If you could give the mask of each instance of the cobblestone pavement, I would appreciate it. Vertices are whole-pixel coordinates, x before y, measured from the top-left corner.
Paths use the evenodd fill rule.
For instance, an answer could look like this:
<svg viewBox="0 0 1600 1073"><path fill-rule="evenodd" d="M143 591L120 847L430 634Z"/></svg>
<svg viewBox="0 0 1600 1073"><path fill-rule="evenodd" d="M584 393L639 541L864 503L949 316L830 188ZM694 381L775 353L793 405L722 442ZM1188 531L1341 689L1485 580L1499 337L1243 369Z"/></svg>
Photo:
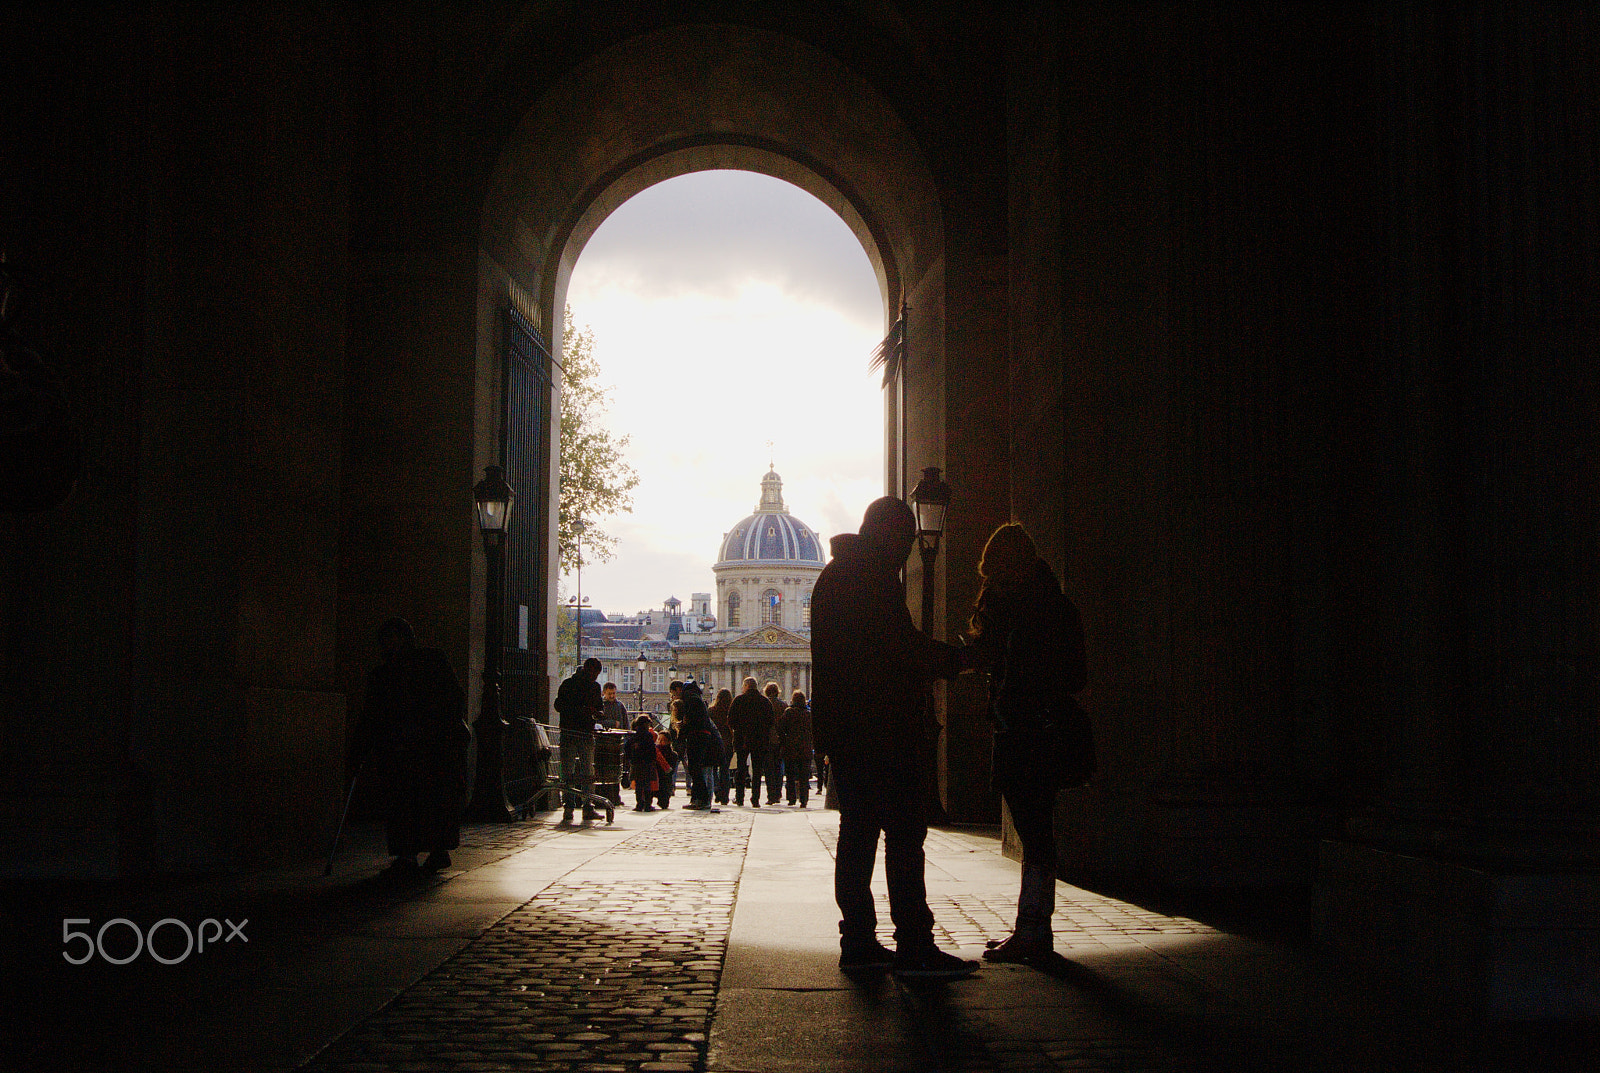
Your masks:
<svg viewBox="0 0 1600 1073"><path fill-rule="evenodd" d="M1058 888L1057 905L1052 924L1058 948L1121 948L1146 936L1219 936L1217 929L1187 918L1159 913L1116 899L1076 889ZM989 940L1003 939L1010 934L1016 911L1015 897L997 898L972 895L929 896L929 904L935 915L935 937L941 945L980 949ZM930 830L925 844L928 855L947 857L968 853L995 853L995 848L953 831ZM816 824L817 834L830 857L836 856L837 824ZM892 940L893 924L880 920L880 937L886 941Z"/></svg>
<svg viewBox="0 0 1600 1073"><path fill-rule="evenodd" d="M583 867L556 880L493 924L378 1013L361 1022L303 1067L313 1073L476 1071L607 1073L705 1073L741 880L735 878L758 823L805 843L819 839L807 875L820 878L836 841L836 814L741 810L713 814L674 810L651 818ZM1164 952L1231 937L1201 922L1063 885L1054 920L1059 962L1045 970L989 964L978 980L946 986L885 978L878 993L895 1008L910 1034L867 1045L893 1068L958 1073L1142 1073L1288 1071L1319 1073L1480 1068L1419 1052L1411 1031L1368 1043L1297 1034L1304 1025L1272 1025ZM988 941L1008 935L1014 912L1013 872L1000 871L1000 882L930 881L930 900L940 944L972 956ZM850 993L853 983L773 984L761 998L748 991L737 1002L765 1004L767 1030L803 1031L808 992ZM929 833L930 875L967 871L998 854L993 839L945 829ZM463 855L503 857L575 830L535 824L468 831ZM771 1059L783 1068L872 1069L871 1062L806 1065L758 1056L717 1069L762 1070ZM718 876L686 879L669 862L684 859L684 873Z"/></svg>
<svg viewBox="0 0 1600 1073"><path fill-rule="evenodd" d="M707 1035L724 958L737 885L734 880L649 880L621 882L572 880L554 883L489 929L380 1013L341 1038L305 1067L314 1073L355 1073L359 1071L577 1071L581 1073L690 1073L703 1067ZM721 856L742 854L751 830L750 816L691 814L664 817L623 841L610 852L632 856ZM508 833L504 845L515 846L518 836Z"/></svg>
<svg viewBox="0 0 1600 1073"><path fill-rule="evenodd" d="M339 877L320 878L321 864L250 887L151 892L143 902L109 891L97 902L12 907L30 947L14 952L10 1009L31 1027L6 1054L23 1069L145 1071L481 1071L824 1073L887 1069L902 1073L1066 1073L1070 1071L1379 1073L1588 1068L1600 1039L1591 1034L1484 1034L1480 1027L1419 1018L1367 981L1325 982L1302 955L1063 884L1054 921L1060 960L1044 969L987 964L977 979L946 985L881 977L865 984L836 974L835 916L828 884L837 813L768 808L707 813L678 810L579 827L540 822L467 827L452 870L406 885L375 878L386 859L379 830L352 842ZM1017 873L988 833L946 828L929 834L930 898L941 944L970 956L1010 931ZM60 917L192 918L228 914L249 919L250 939L186 964L62 965ZM818 1039L837 1041L846 1057L817 1054Z"/></svg>
<svg viewBox="0 0 1600 1073"><path fill-rule="evenodd" d="M650 828L628 838L616 852L653 856L728 857L743 855L749 839L753 818L751 813L691 811L664 816Z"/></svg>
<svg viewBox="0 0 1600 1073"><path fill-rule="evenodd" d="M523 822L518 824L469 824L462 826L460 848L464 850L487 850L490 854L485 860L500 859L548 839L560 836L566 830L553 823L544 824Z"/></svg>
<svg viewBox="0 0 1600 1073"><path fill-rule="evenodd" d="M1214 929L1186 918L1156 914L1118 900L1076 891L1070 897L1060 894L1052 923L1058 949L1121 948L1145 936L1208 936L1220 934ZM940 941L952 946L982 947L986 941L1009 936L1015 916L1015 900L959 895L944 897L930 894L929 903L936 919L936 932Z"/></svg>

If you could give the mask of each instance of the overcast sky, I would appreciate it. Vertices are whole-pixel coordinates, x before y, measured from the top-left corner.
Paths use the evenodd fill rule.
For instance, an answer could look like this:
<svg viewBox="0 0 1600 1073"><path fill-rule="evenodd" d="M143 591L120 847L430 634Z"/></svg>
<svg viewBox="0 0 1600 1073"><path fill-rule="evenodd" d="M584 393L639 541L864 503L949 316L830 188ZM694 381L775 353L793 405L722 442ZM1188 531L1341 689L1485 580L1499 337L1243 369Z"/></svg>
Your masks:
<svg viewBox="0 0 1600 1073"><path fill-rule="evenodd" d="M856 529L864 506L882 493L882 392L867 360L884 332L882 298L861 243L831 210L807 193L781 180L746 172L714 171L681 176L648 188L618 208L598 229L578 259L567 298L577 325L592 325L603 382L613 387L608 424L632 439L626 453L641 477L631 515L600 519L597 524L620 539L613 561L583 568L583 595L607 613L631 613L714 589L713 566L722 535L755 509L769 460L777 467L789 511L824 537ZM561 583L570 597L576 580L568 574Z"/></svg>

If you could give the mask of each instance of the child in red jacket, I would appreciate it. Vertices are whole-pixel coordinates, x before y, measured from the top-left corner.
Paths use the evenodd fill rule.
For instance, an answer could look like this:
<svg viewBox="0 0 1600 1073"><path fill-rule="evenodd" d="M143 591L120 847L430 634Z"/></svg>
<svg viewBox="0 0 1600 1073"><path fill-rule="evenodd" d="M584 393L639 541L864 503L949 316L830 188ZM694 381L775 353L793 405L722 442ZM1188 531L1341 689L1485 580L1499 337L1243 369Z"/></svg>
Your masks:
<svg viewBox="0 0 1600 1073"><path fill-rule="evenodd" d="M628 756L633 786L637 800L635 811L647 812L657 810L651 802L658 789L659 773L667 768L665 760L659 753L652 717L642 714L633 721L632 729L625 746Z"/></svg>

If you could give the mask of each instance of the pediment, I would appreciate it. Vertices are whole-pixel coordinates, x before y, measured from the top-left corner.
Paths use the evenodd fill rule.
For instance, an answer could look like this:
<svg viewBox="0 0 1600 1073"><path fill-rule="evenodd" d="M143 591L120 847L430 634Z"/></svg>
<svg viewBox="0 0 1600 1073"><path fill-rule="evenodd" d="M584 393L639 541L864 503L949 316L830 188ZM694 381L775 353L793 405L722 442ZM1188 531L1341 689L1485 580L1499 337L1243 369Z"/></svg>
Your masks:
<svg viewBox="0 0 1600 1073"><path fill-rule="evenodd" d="M737 637L724 642L724 647L769 647L789 648L796 647L809 648L810 643L809 639L782 626L768 624L756 627Z"/></svg>

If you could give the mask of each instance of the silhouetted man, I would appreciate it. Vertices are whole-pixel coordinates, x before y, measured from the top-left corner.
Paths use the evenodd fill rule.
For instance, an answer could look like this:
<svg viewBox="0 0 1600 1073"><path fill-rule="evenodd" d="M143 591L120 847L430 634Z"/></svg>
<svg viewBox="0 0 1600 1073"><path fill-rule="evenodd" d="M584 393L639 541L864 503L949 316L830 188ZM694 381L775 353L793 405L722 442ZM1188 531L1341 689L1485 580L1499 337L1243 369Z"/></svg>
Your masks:
<svg viewBox="0 0 1600 1073"><path fill-rule="evenodd" d="M959 650L924 636L911 621L899 572L915 542L916 522L909 506L885 496L867 507L859 534L840 534L831 540L832 559L817 579L812 593L813 725L816 748L831 757L834 798L841 812L835 874L835 895L842 915L840 968L847 971L889 967L902 976L950 977L968 975L979 965L936 949L933 938L933 916L926 899L924 842L928 828L922 786L931 751L925 704L933 677L952 677L959 668ZM880 832L885 842L886 879L897 950L891 954L876 938L877 915L870 885Z"/></svg>
<svg viewBox="0 0 1600 1073"><path fill-rule="evenodd" d="M583 801L583 820L593 820L599 815L590 803L572 792L592 793L594 785L593 759L595 726L603 714L602 692L597 680L604 666L597 658L589 657L575 673L560 684L553 706L560 717L562 780L565 787L563 823L572 823L574 806Z"/></svg>
<svg viewBox="0 0 1600 1073"><path fill-rule="evenodd" d="M775 716L770 702L758 690L754 677L745 677L740 694L734 698L729 714L736 763L734 777L734 803L741 806L747 787L751 796L750 807L760 807L760 784L767 767L771 733Z"/></svg>

